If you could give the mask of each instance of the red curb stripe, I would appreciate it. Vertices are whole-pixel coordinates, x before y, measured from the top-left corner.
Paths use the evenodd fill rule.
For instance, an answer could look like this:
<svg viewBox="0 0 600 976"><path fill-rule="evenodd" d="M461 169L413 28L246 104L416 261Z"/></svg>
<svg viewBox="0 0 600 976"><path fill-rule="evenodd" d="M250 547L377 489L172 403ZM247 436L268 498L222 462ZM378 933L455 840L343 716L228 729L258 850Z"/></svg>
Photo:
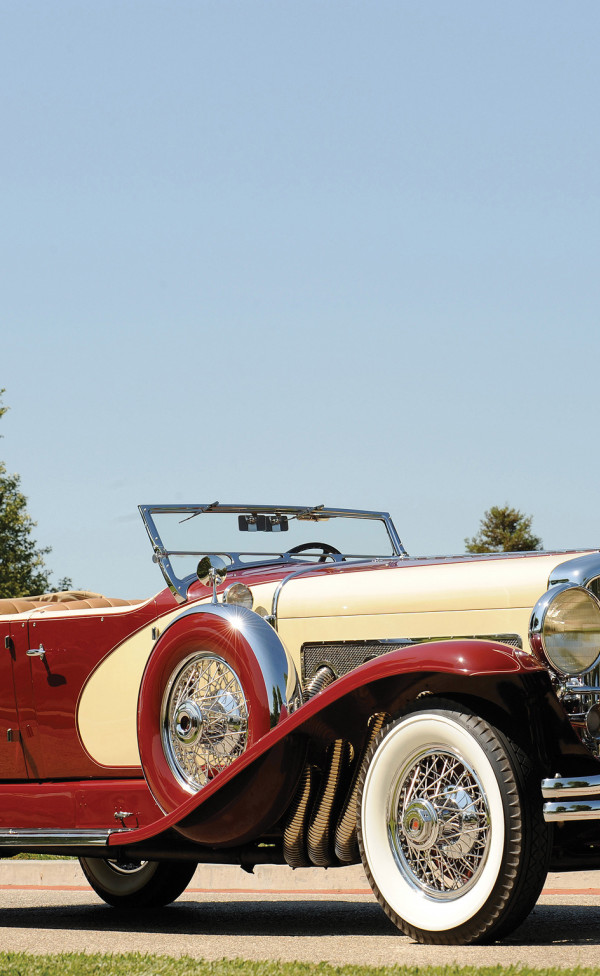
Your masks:
<svg viewBox="0 0 600 976"><path fill-rule="evenodd" d="M306 888L282 889L216 888L187 888L187 894L241 894L256 895L267 894L290 895L372 895L371 889L363 888L343 889L339 888L325 889L310 889ZM0 885L0 890L6 891L15 890L50 891L79 891L88 892L92 890L89 885L32 885L15 883ZM577 895L600 896L600 888L544 888L541 895Z"/></svg>
<svg viewBox="0 0 600 976"><path fill-rule="evenodd" d="M339 888L333 889L309 889L305 888L283 889L253 889L241 888L223 889L189 888L185 890L189 893L197 893L208 894L213 893L236 894L271 894L294 895L308 894L315 895L337 894L344 895L371 895L373 891L369 888L343 889Z"/></svg>
<svg viewBox="0 0 600 976"><path fill-rule="evenodd" d="M0 890L17 890L58 891L91 891L90 886L84 885L80 886L70 885L36 885L16 884L8 884L0 885Z"/></svg>
<svg viewBox="0 0 600 976"><path fill-rule="evenodd" d="M328 894L365 895L372 894L371 890L366 888L360 889L276 889L221 888L187 888L186 892L190 894L249 894L253 895L268 894L295 895L301 894L320 895ZM86 885L79 886L75 885L29 885L16 883L0 885L0 890L71 891L92 891L91 887Z"/></svg>

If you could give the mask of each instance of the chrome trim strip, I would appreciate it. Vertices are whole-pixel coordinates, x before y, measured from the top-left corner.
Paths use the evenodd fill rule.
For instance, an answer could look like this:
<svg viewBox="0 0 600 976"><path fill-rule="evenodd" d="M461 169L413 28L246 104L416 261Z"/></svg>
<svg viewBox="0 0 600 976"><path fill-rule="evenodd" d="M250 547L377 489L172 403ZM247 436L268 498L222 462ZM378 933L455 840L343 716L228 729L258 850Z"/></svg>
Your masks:
<svg viewBox="0 0 600 976"><path fill-rule="evenodd" d="M542 781L542 794L545 799L552 799L562 797L587 797L600 796L600 774L595 776L567 777L547 778Z"/></svg>
<svg viewBox="0 0 600 976"><path fill-rule="evenodd" d="M392 520L388 513L382 513L386 528L392 544L395 554L399 556L409 556L403 545Z"/></svg>
<svg viewBox="0 0 600 976"><path fill-rule="evenodd" d="M174 572L169 558L169 554L162 544L161 539L151 514L155 510L155 506L143 506L138 506L153 549L153 554L152 558L159 566L167 585L178 603L184 603L187 595L187 585L185 589Z"/></svg>
<svg viewBox="0 0 600 976"><path fill-rule="evenodd" d="M283 578L278 584L273 594L271 614L269 620L276 632L278 631L277 620L277 609L281 591L285 584L291 579L308 572L314 571L316 564L304 565L296 569Z"/></svg>
<svg viewBox="0 0 600 976"><path fill-rule="evenodd" d="M189 504L154 504L138 506L141 512L170 513L177 512L195 514L201 514L208 511L230 514L244 513L285 514L295 516L301 515L309 518L314 512L314 520L325 519L332 517L341 516L363 518L373 518L385 520L390 518L389 513L377 510L360 510L356 509L332 508L321 506L260 505L242 504L221 504L217 502L208 505L195 503Z"/></svg>
<svg viewBox="0 0 600 976"><path fill-rule="evenodd" d="M324 565L315 563L301 566L284 577L278 584L273 595L271 613L268 619L276 631L278 630L277 623L277 610L281 592L283 588L290 580L303 574L313 572L319 569L330 569L333 564ZM374 562L384 563L390 559L395 559L395 557L374 557L364 560L365 566L373 565ZM361 567L361 560L358 560L352 564L353 568Z"/></svg>
<svg viewBox="0 0 600 976"><path fill-rule="evenodd" d="M549 802L544 804L543 809L543 814L545 822L594 820L600 819L600 800L589 800L584 804L578 801L573 803L567 804L563 802Z"/></svg>
<svg viewBox="0 0 600 976"><path fill-rule="evenodd" d="M98 830L90 829L72 830L50 829L42 828L38 829L18 829L0 830L0 847L12 847L21 844L31 847L42 847L46 848L54 846L62 848L87 846L96 847L107 847L109 837L113 834L129 832L122 830Z"/></svg>

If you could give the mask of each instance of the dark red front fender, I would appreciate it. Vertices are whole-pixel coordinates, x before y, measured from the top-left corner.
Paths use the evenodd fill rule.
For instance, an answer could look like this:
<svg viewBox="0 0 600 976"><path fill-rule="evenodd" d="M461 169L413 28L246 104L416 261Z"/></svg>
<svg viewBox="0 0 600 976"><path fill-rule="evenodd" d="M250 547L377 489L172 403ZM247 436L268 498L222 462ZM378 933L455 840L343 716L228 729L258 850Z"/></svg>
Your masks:
<svg viewBox="0 0 600 976"><path fill-rule="evenodd" d="M297 756L311 741L319 747L337 738L348 738L357 749L361 746L369 715L382 710L394 716L419 695L432 694L462 701L479 713L496 719L514 738L525 737L543 766L553 764L557 754L590 757L579 742L551 689L548 673L531 655L490 641L458 640L421 644L395 650L365 664L342 677L282 720L209 784L151 826L110 836L110 845L142 843L173 827L202 844L226 847L258 836L269 826L260 819L260 797L278 790L282 812L293 794L297 776L288 776L282 759L289 748ZM236 838L230 836L225 824L236 824ZM225 836L220 839L220 820Z"/></svg>

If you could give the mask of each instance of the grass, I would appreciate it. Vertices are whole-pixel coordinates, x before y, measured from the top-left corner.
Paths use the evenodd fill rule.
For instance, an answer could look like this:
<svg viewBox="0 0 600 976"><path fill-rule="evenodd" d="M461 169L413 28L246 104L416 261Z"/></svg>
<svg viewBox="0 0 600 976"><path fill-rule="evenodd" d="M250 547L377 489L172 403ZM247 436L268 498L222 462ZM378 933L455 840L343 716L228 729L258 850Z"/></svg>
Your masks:
<svg viewBox="0 0 600 976"><path fill-rule="evenodd" d="M581 968L565 969L554 967L536 969L524 966L462 967L454 965L435 967L392 966L388 967L334 966L323 963L252 962L240 959L207 962L184 956L175 958L134 953L115 955L73 953L39 956L22 953L0 953L0 976L599 976L600 968Z"/></svg>

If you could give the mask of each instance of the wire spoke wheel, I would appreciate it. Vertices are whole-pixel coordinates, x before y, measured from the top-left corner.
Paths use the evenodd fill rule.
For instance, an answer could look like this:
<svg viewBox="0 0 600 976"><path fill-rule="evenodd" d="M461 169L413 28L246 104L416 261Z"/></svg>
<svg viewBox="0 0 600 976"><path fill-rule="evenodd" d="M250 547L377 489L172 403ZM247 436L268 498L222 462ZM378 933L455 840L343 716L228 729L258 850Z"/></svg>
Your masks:
<svg viewBox="0 0 600 976"><path fill-rule="evenodd" d="M391 794L388 821L388 835L400 869L417 888L436 898L453 897L456 893L465 891L475 882L485 863L490 840L491 827L488 803L476 773L458 754L440 749L426 750L411 758L401 772Z"/></svg>
<svg viewBox="0 0 600 976"><path fill-rule="evenodd" d="M172 676L166 687L163 701L161 721L163 747L167 761L174 775L188 792L194 792L203 787L245 751L248 738L248 706L240 680L231 666L222 658L210 653L199 652L186 658Z"/></svg>

